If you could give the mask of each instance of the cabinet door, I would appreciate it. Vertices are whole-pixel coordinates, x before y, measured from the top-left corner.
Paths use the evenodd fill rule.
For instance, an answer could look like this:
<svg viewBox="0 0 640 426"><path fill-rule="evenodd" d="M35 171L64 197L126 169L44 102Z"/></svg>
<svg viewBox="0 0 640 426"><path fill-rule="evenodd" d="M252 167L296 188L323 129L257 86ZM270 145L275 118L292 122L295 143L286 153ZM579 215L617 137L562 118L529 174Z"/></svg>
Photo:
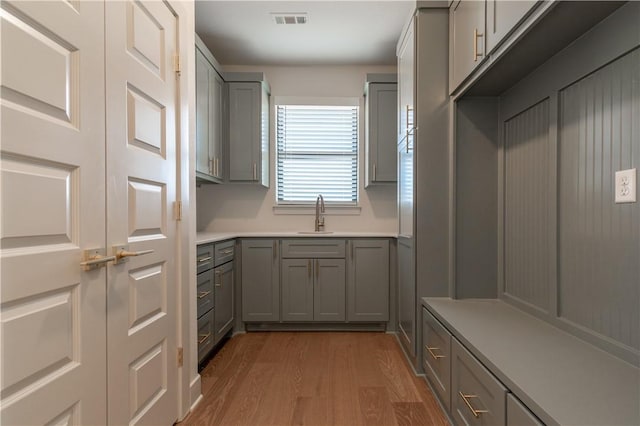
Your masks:
<svg viewBox="0 0 640 426"><path fill-rule="evenodd" d="M455 90L459 85L482 61L485 56L485 1L462 0L450 11L453 28L453 64L451 90Z"/></svg>
<svg viewBox="0 0 640 426"><path fill-rule="evenodd" d="M313 321L314 308L313 259L282 259L281 299L282 307L282 320L296 322L309 321Z"/></svg>
<svg viewBox="0 0 640 426"><path fill-rule="evenodd" d="M208 270L197 275L197 317L200 318L205 313L209 311L214 305L214 277L213 270Z"/></svg>
<svg viewBox="0 0 640 426"><path fill-rule="evenodd" d="M314 320L330 322L345 321L346 317L345 294L346 288L345 263L345 259L315 259L314 271L315 275L314 298Z"/></svg>
<svg viewBox="0 0 640 426"><path fill-rule="evenodd" d="M486 30L487 36L486 47L488 54L496 47L505 36L511 32L533 7L538 2L535 0L522 0L516 1L494 0L487 0L486 8L487 20L487 26Z"/></svg>
<svg viewBox="0 0 640 426"><path fill-rule="evenodd" d="M262 123L261 106L261 84L252 82L232 82L228 84L229 100L229 180L233 182L259 182L259 174L261 142L261 127Z"/></svg>
<svg viewBox="0 0 640 426"><path fill-rule="evenodd" d="M216 268L214 274L214 297L215 301L214 318L214 326L215 342L219 341L232 327L234 318L234 262L229 262Z"/></svg>
<svg viewBox="0 0 640 426"><path fill-rule="evenodd" d="M422 344L423 364L426 376L432 385L444 407L450 411L450 378L451 356L451 335L430 312L423 308L422 311L423 322L422 329Z"/></svg>
<svg viewBox="0 0 640 426"><path fill-rule="evenodd" d="M210 152L210 137L209 132L210 122L209 99L209 73L210 65L203 53L196 47L196 172L208 175L212 174Z"/></svg>
<svg viewBox="0 0 640 426"><path fill-rule="evenodd" d="M209 67L208 71L209 79L209 110L209 131L208 135L209 139L209 156L211 160L211 174L220 180L224 177L222 156L223 128L224 123L223 116L223 88L224 82L220 76L213 67Z"/></svg>
<svg viewBox="0 0 640 426"><path fill-rule="evenodd" d="M376 240L366 239L349 241L350 249L347 286L347 319L351 322L363 321L368 322L386 322L389 318L389 240Z"/></svg>
<svg viewBox="0 0 640 426"><path fill-rule="evenodd" d="M401 341L411 356L415 356L416 352L415 342L416 338L416 294L415 273L413 255L413 240L408 238L398 237L398 263L398 308L399 324Z"/></svg>
<svg viewBox="0 0 640 426"><path fill-rule="evenodd" d="M397 129L397 83L370 83L367 101L367 139L368 149L367 184L396 182L397 175L396 147L397 143L396 135Z"/></svg>
<svg viewBox="0 0 640 426"><path fill-rule="evenodd" d="M242 251L241 281L242 285L242 320L248 322L267 322L280 320L280 278L278 248L278 242L274 240L262 240L245 240L241 241Z"/></svg>

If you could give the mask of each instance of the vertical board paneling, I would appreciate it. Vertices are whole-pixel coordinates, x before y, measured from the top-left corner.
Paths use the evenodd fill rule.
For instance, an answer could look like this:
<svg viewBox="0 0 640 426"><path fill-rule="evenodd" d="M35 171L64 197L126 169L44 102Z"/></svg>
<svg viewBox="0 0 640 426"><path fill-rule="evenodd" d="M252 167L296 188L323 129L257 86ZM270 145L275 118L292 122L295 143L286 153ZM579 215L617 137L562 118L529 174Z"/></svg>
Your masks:
<svg viewBox="0 0 640 426"><path fill-rule="evenodd" d="M631 348L640 349L640 203L614 204L614 172L640 166L640 49L636 49L560 92L559 165L559 314L564 319Z"/></svg>
<svg viewBox="0 0 640 426"><path fill-rule="evenodd" d="M548 251L550 243L548 209L550 185L549 178L549 98L506 121L504 129L505 153L505 179L504 244L505 268L504 291L509 295L543 310L547 312L549 308L550 283L548 279L549 263Z"/></svg>

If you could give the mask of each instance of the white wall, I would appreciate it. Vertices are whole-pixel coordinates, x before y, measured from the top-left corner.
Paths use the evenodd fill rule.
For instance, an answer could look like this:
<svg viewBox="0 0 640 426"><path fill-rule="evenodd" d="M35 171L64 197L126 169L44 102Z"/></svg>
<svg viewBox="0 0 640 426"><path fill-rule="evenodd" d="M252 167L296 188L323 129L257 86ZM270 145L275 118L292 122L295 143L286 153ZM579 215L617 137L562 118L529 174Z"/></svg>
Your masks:
<svg viewBox="0 0 640 426"><path fill-rule="evenodd" d="M364 146L364 103L363 92L366 73L387 73L396 71L395 66L309 66L291 67L269 66L226 66L224 71L260 71L265 73L271 87L271 96L328 97L360 97L359 190L361 211L359 215L339 215L331 214L326 216L326 229L332 231L370 231L393 232L397 231L396 194L396 185L387 185L364 188L365 153ZM197 226L199 231L289 231L312 230L314 225L314 217L309 215L274 214L275 195L275 130L272 102L270 149L270 189L255 185L234 184L214 185L203 185L197 189Z"/></svg>

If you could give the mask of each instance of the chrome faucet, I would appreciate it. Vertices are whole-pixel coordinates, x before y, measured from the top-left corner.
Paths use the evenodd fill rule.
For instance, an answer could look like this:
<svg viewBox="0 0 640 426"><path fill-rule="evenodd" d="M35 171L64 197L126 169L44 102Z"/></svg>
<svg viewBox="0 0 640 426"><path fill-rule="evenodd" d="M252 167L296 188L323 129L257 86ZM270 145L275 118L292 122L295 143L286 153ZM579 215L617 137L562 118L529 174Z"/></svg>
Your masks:
<svg viewBox="0 0 640 426"><path fill-rule="evenodd" d="M315 232L319 232L324 230L324 217L320 214L325 212L325 206L323 197L320 193L316 198L315 213Z"/></svg>

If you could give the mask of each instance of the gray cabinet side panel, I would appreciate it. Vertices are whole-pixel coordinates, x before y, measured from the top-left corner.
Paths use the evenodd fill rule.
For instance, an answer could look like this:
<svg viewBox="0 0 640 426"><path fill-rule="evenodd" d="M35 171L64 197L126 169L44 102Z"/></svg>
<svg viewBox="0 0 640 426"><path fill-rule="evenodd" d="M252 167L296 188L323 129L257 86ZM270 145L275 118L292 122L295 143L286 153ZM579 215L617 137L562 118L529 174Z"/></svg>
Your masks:
<svg viewBox="0 0 640 426"><path fill-rule="evenodd" d="M196 165L195 167L197 172L208 174L210 173L209 164L210 155L209 150L209 78L209 68L210 66L205 57L197 48L196 50Z"/></svg>
<svg viewBox="0 0 640 426"><path fill-rule="evenodd" d="M559 316L631 348L640 349L640 203L618 204L614 202L615 171L633 168L640 169L640 47L560 92L559 151Z"/></svg>
<svg viewBox="0 0 640 426"><path fill-rule="evenodd" d="M495 298L497 294L497 267L498 261L497 248L498 156L498 102L493 98L463 99L457 102L456 127L456 192L455 281L455 294L457 298Z"/></svg>
<svg viewBox="0 0 640 426"><path fill-rule="evenodd" d="M416 356L416 308L416 291L413 247L414 243L412 239L402 237L398 237L397 251L398 273L398 323L400 339L412 358Z"/></svg>
<svg viewBox="0 0 640 426"><path fill-rule="evenodd" d="M549 194L552 184L548 171L551 166L549 155L549 98L507 120L504 124L505 161L504 196L504 292L544 311L550 311L549 254L551 241L550 237L549 208Z"/></svg>

